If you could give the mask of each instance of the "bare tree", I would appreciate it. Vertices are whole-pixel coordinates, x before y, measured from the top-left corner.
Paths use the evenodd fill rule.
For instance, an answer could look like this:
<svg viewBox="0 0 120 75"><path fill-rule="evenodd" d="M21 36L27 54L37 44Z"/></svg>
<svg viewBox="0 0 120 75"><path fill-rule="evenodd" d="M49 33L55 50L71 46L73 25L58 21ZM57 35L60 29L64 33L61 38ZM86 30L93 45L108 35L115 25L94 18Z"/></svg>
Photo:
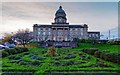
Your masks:
<svg viewBox="0 0 120 75"><path fill-rule="evenodd" d="M9 33L4 33L4 36L2 40L2 43L6 42L13 43L14 41L12 39L13 34Z"/></svg>
<svg viewBox="0 0 120 75"><path fill-rule="evenodd" d="M19 29L15 35L15 38L17 42L19 42L25 47L27 43L29 43L33 38L32 33L31 35L29 29L24 29L26 30L22 29L21 30Z"/></svg>

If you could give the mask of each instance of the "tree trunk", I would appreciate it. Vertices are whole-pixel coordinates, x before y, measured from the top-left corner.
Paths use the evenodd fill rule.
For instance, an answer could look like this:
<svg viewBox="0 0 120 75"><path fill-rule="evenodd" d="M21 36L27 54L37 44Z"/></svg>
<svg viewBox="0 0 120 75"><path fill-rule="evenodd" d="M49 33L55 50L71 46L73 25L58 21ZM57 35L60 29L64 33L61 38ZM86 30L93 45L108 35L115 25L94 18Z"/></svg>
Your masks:
<svg viewBox="0 0 120 75"><path fill-rule="evenodd" d="M24 43L23 45L24 49L26 47Z"/></svg>

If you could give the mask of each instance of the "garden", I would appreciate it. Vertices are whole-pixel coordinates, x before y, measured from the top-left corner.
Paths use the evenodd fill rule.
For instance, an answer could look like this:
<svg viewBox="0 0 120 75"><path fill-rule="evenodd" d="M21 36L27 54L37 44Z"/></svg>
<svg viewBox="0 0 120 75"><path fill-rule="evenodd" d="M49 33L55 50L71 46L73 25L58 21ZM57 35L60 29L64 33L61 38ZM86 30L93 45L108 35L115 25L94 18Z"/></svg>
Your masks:
<svg viewBox="0 0 120 75"><path fill-rule="evenodd" d="M120 70L120 54L118 53L118 49L119 45L112 45L101 44L97 44L95 48L93 48L93 45L88 43L79 43L79 47L75 48L52 48L54 47L46 48L36 48L38 47L31 48L27 48L17 47L9 49L1 50L2 54L2 61L1 59L2 65L2 74L5 75L9 74L10 75L38 75L43 74L47 75L51 74L54 75L73 74L73 73L77 75L81 74L84 75L96 75L97 73L106 75L118 75ZM103 49L104 46L104 51ZM114 46L114 48L112 47Z"/></svg>

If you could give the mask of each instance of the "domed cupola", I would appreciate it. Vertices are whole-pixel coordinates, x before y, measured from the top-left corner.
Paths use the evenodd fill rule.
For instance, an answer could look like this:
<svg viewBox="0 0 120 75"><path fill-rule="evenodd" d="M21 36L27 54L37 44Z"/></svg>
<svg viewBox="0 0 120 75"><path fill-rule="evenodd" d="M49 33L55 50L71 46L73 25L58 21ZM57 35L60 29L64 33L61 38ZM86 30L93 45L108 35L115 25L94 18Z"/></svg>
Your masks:
<svg viewBox="0 0 120 75"><path fill-rule="evenodd" d="M57 17L66 17L65 11L62 9L62 6L60 6L55 15Z"/></svg>
<svg viewBox="0 0 120 75"><path fill-rule="evenodd" d="M56 10L55 16L55 20L54 18L55 22L55 23L60 24L65 24L67 20L65 11L61 8L63 7L61 5L57 11Z"/></svg>

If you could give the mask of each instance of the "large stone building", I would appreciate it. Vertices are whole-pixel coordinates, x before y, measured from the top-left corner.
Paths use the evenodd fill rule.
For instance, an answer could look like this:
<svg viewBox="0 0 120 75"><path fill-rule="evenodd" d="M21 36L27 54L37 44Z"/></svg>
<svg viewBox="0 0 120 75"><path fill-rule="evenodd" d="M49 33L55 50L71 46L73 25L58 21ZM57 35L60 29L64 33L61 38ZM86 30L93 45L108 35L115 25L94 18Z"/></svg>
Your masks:
<svg viewBox="0 0 120 75"><path fill-rule="evenodd" d="M84 39L88 39L91 34L91 32L89 36L88 29L88 25L85 24L81 25L69 25L69 23L67 21L66 14L61 5L58 10L57 10L55 14L54 23L53 23L50 25L34 24L33 28L34 38L35 41L45 41L50 40L54 41L52 40L57 41L71 41L75 38ZM100 34L98 31L97 33L93 32L92 34L94 34L97 38L98 39L100 38Z"/></svg>

